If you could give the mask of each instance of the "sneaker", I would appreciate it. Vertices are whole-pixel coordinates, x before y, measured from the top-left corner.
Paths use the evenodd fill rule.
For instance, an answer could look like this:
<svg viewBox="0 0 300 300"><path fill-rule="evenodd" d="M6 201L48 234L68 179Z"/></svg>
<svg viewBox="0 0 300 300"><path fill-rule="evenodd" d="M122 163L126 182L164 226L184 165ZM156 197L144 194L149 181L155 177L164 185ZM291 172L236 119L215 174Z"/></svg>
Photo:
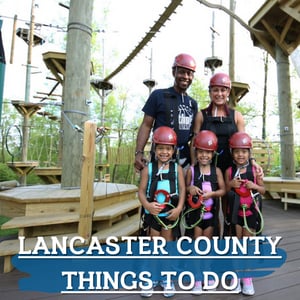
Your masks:
<svg viewBox="0 0 300 300"><path fill-rule="evenodd" d="M190 294L195 295L201 295L202 293L202 282L200 281L196 281L194 286L192 290L192 293Z"/></svg>
<svg viewBox="0 0 300 300"><path fill-rule="evenodd" d="M143 297L144 297L148 298L152 296L153 292L153 288L148 288L150 289L142 289L140 294L142 298Z"/></svg>
<svg viewBox="0 0 300 300"><path fill-rule="evenodd" d="M231 291L233 291L237 293L237 294L241 293L241 288L240 279L238 279L238 282L236 288ZM231 286L235 285L236 284L234 280L235 279L232 279L230 285Z"/></svg>
<svg viewBox="0 0 300 300"><path fill-rule="evenodd" d="M158 282L159 281L153 281L152 284L152 286L148 288L147 287L141 290L141 297L145 297L148 298L152 296L153 292L153 288L155 288L157 286Z"/></svg>
<svg viewBox="0 0 300 300"><path fill-rule="evenodd" d="M254 295L255 293L254 286L253 288L252 278L243 278L242 281L242 293L245 295Z"/></svg>
<svg viewBox="0 0 300 300"><path fill-rule="evenodd" d="M164 297L168 298L170 297L172 297L176 294L174 292L176 291L175 287L173 282L172 281L169 285L167 282L168 281L163 281Z"/></svg>

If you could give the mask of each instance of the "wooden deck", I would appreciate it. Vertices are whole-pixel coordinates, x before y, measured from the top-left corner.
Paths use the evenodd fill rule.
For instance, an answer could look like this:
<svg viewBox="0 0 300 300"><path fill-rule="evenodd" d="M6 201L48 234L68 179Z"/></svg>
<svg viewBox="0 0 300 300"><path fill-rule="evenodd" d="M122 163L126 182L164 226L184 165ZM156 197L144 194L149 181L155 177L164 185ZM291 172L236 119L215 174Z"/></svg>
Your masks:
<svg viewBox="0 0 300 300"><path fill-rule="evenodd" d="M280 248L283 248L287 253L287 261L283 266L270 275L258 279L254 279L254 285L256 292L254 296L233 295L224 294L202 295L198 299L230 300L234 299L279 300L292 300L299 299L300 287L300 205L290 204L288 211L283 211L283 204L279 201L270 200L264 200L263 210L265 221L265 226L263 234L270 236L282 236L283 238L280 244ZM140 294L126 294L121 291L117 294L72 295L50 294L38 292L27 292L18 290L18 280L27 276L23 273L13 269L12 273L0 274L0 287L1 299L14 300L32 300L45 299L54 300L62 299L67 300L86 299L91 300L118 299L122 300L137 299L141 299ZM171 299L197 299L197 296L187 294L177 294ZM154 294L151 299L165 299L161 294ZM4 262L0 257L0 265Z"/></svg>
<svg viewBox="0 0 300 300"><path fill-rule="evenodd" d="M93 206L90 213L86 213L86 199L81 197L81 191L79 188L75 189L61 189L60 184L17 187L13 189L4 191L0 193L0 215L12 218L7 222L1 225L1 229L18 229L19 236L25 236L28 240L27 248L30 249L35 246L35 237L40 236L76 236L80 235L84 237L97 236L99 241L103 241L108 236L115 236L119 238L122 236L135 234L139 231L140 208L140 203L137 197L137 188L135 185L98 182L94 183L93 196ZM4 272L10 272L13 268L11 261L12 256L18 253L19 245L18 238L13 240L5 241L0 242L0 256L4 256Z"/></svg>

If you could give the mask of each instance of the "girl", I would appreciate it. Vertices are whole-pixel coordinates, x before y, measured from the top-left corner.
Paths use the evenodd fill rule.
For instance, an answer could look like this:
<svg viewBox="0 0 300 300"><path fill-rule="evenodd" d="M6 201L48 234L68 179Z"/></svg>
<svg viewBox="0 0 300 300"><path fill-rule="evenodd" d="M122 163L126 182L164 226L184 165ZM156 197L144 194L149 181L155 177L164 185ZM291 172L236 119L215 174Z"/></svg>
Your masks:
<svg viewBox="0 0 300 300"><path fill-rule="evenodd" d="M211 163L216 150L217 150L217 136L211 131L203 130L196 135L193 145L195 149L197 161L195 165L190 167L187 172L186 179L186 187L188 195L188 208L184 215L185 215L184 224L187 229L193 229L193 237L196 238L201 236L205 236L211 239L212 237L215 224L218 217L216 213L219 202L219 198L225 194L225 184L221 170ZM193 289L193 294L198 295L202 293L202 282L197 280ZM209 286L213 286L214 282L209 282Z"/></svg>
<svg viewBox="0 0 300 300"><path fill-rule="evenodd" d="M173 232L179 227L178 222L185 200L185 185L182 167L172 160L173 155L175 151L177 143L177 137L174 130L165 126L156 129L153 134L153 140L155 155L155 160L142 169L141 174L141 179L138 194L139 198L144 210L143 220L144 218L144 228L151 237L160 236L164 237L168 241L174 240ZM170 297L174 295L175 288L173 283L163 281L164 297ZM141 296L148 297L152 296L152 288L142 292Z"/></svg>
<svg viewBox="0 0 300 300"><path fill-rule="evenodd" d="M256 234L258 218L258 214L260 213L259 204L256 200L258 196L265 193L265 190L262 176L258 176L256 169L251 163L250 161L252 145L252 141L248 133L238 132L231 136L229 143L232 155L234 167L229 167L225 173L225 182L228 195L229 204L228 217L235 226L236 236L240 239L244 236L253 236ZM236 291L241 292L246 295L254 295L255 291L252 282L252 278L242 278L242 288L239 279L237 286Z"/></svg>

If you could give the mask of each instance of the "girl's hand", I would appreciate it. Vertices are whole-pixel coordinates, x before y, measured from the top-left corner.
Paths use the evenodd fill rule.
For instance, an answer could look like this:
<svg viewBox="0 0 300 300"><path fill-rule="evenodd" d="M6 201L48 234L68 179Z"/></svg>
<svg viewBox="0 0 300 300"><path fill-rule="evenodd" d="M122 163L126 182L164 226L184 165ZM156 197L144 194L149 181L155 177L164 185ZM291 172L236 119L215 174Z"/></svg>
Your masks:
<svg viewBox="0 0 300 300"><path fill-rule="evenodd" d="M150 202L147 208L144 209L147 209L150 213L150 214L154 215L158 215L161 211L163 209L162 205L157 202Z"/></svg>
<svg viewBox="0 0 300 300"><path fill-rule="evenodd" d="M175 221L179 216L181 211L180 209L176 207L177 208L174 208L168 211L168 216L166 217L168 220Z"/></svg>
<svg viewBox="0 0 300 300"><path fill-rule="evenodd" d="M243 180L239 178L235 177L237 178L234 178L230 181L232 188L240 188L240 187L243 182Z"/></svg>
<svg viewBox="0 0 300 300"><path fill-rule="evenodd" d="M195 186L190 186L189 191L190 194L194 196L194 195L198 195L202 194L202 191L199 187Z"/></svg>

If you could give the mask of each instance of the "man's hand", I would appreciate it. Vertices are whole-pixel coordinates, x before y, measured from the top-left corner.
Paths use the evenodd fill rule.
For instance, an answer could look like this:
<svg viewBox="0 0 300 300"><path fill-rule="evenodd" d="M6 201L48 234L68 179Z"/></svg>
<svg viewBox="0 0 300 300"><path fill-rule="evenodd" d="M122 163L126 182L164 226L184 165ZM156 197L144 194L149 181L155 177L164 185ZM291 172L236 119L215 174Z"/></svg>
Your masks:
<svg viewBox="0 0 300 300"><path fill-rule="evenodd" d="M146 166L147 160L144 158L143 153L137 153L135 157L134 167L135 167L136 172L139 172Z"/></svg>

